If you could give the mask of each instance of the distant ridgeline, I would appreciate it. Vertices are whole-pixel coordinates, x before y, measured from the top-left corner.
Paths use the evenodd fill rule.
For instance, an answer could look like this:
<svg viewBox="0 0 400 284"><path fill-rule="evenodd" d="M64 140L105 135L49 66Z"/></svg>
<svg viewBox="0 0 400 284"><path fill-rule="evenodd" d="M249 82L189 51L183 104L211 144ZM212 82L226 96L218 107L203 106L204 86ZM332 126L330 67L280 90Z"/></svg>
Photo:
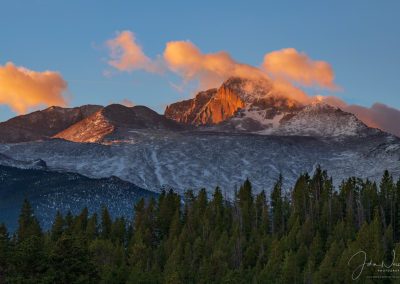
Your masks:
<svg viewBox="0 0 400 284"><path fill-rule="evenodd" d="M101 180L91 180L78 175L49 173L40 171L24 171L1 167L1 212L10 212L9 206L20 204L21 197L28 196L38 209L35 216L29 201L24 202L18 218L18 225L14 237L10 238L6 226L0 226L0 282L21 283L206 283L350 283L354 280L364 284L373 277L390 280L400 277L395 267L400 261L394 258L393 251L400 255L400 181L396 183L386 170L379 184L355 178L344 180L339 189L335 190L326 172L318 168L312 177L306 174L300 176L290 193L282 190L282 177L276 182L268 198L264 192L254 195L250 181L246 180L230 202L225 200L221 191L217 188L212 196L207 196L206 190L200 190L197 196L190 190L182 197L172 191L162 193L157 196L141 190L142 195L120 195L128 189L120 189L125 184L118 180L103 180L106 185L91 191L89 186ZM42 218L54 210L40 204L64 204L63 210L70 208L75 210L86 204L97 209L102 202L126 218L112 218L108 209L103 207L100 214L91 215L85 207L79 214L56 214L50 230L44 232L40 227L37 216ZM134 201L142 197L149 198L147 202L143 199L135 204L133 223L125 213L129 212ZM382 269L382 263L392 267L394 269ZM26 176L24 182L15 183L22 176ZM45 203L40 199L49 196Z"/></svg>
<svg viewBox="0 0 400 284"><path fill-rule="evenodd" d="M57 210L65 214L69 211L73 214L78 214L84 207L88 207L89 213L99 212L104 204L108 207L112 216L124 216L131 219L133 212L133 206L142 198L147 199L158 194L145 190L132 184L115 177L97 179L93 179L74 173L60 172L32 169L20 169L12 167L0 166L0 223L4 222L12 232L16 227L20 208L24 199L29 199L41 224L44 228L49 229Z"/></svg>

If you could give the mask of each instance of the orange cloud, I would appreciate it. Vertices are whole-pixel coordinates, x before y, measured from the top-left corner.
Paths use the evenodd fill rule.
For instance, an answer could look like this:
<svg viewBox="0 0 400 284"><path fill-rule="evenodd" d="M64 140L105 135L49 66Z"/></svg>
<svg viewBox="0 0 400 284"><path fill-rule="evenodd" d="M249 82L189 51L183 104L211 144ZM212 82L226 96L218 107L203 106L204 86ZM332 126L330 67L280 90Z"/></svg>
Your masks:
<svg viewBox="0 0 400 284"><path fill-rule="evenodd" d="M227 52L222 51L214 53L205 54L201 52L199 48L189 41L176 41L172 42L168 42L164 52L163 57L169 69L181 75L185 81L198 80L201 89L215 87L231 76L238 76L248 78L254 78L262 76L266 76L257 68L249 65L236 62Z"/></svg>
<svg viewBox="0 0 400 284"><path fill-rule="evenodd" d="M152 60L146 56L142 50L142 48L136 41L135 35L129 31L122 31L113 39L107 41L106 43L110 51L111 60L108 61L109 64L115 68L121 71L129 71L138 70L142 69L148 72L157 72L158 68L156 64Z"/></svg>
<svg viewBox="0 0 400 284"><path fill-rule="evenodd" d="M31 109L37 108L43 106L51 106L55 105L60 106L66 106L67 102L63 95L67 88L67 84L63 79L59 73L50 71L40 72L33 71L25 68L16 66L12 63L8 62L4 66L0 66L0 104L8 105L12 110L20 114L25 113Z"/></svg>
<svg viewBox="0 0 400 284"><path fill-rule="evenodd" d="M271 52L265 55L263 63L263 66L266 71L274 77L284 79L296 83L303 86L310 87L316 86L333 90L337 89L337 87L334 83L334 73L332 67L327 62L321 61L315 61L311 59L304 53L299 53L295 48L286 48L280 50Z"/></svg>

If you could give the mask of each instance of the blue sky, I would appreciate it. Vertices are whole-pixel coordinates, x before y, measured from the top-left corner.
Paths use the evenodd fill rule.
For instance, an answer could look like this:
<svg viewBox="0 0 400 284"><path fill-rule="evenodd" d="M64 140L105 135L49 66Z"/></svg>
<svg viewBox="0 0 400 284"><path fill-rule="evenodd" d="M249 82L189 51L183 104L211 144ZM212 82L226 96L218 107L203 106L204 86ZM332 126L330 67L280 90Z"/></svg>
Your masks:
<svg viewBox="0 0 400 284"><path fill-rule="evenodd" d="M224 50L230 53L237 61L257 66L261 64L264 54L279 49L291 47L308 54L311 58L330 62L335 72L335 82L344 89L336 94L347 102L368 106L378 101L400 109L400 82L399 78L400 56L400 1L317 1L190 1L145 1L141 4L136 1L32 1L6 0L0 2L0 66L9 61L36 71L52 70L60 72L68 83L72 106L84 104L107 104L128 99L138 104L144 104L162 113L166 104L190 97L190 92L180 93L170 86L170 82L179 83L180 78L172 74L157 75L142 72L116 73L110 77L104 77L103 72L111 68L107 65L108 52L104 42L114 37L117 31L129 30L134 32L138 41L148 56L154 58L163 52L166 42L177 40L190 40L206 53ZM0 121L15 115L7 106L0 106Z"/></svg>

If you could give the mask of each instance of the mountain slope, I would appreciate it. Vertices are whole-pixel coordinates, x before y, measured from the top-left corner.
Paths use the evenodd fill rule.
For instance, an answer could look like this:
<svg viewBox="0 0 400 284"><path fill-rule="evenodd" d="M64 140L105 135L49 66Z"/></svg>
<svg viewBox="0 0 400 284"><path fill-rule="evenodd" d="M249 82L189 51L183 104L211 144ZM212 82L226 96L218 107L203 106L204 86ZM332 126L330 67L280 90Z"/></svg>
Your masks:
<svg viewBox="0 0 400 284"><path fill-rule="evenodd" d="M93 143L75 143L62 140L54 140L7 145L0 145L0 152L18 160L30 160L40 158L45 161L49 169L63 170L77 172L92 177L106 177L114 175L149 190L156 191L165 186L181 191L190 189L197 190L203 187L211 191L218 185L229 196L233 196L235 189L247 178L251 179L255 192L262 190L270 191L279 174L285 175L285 187L293 186L296 178L304 172L312 172L318 163L333 176L335 185L343 179L352 176L379 181L384 170L388 169L397 178L400 174L400 139L382 132L370 133L366 136L345 136L340 139L336 137L260 135L242 133L185 131L181 132L165 132L160 135L158 129L152 132L139 130L133 134L134 141L108 145Z"/></svg>
<svg viewBox="0 0 400 284"><path fill-rule="evenodd" d="M50 137L83 119L91 115L103 107L95 105L86 105L81 107L71 108L51 107L42 111L38 111L25 115L18 116L0 124L0 143L14 143L39 140L45 139Z"/></svg>
<svg viewBox="0 0 400 284"><path fill-rule="evenodd" d="M15 229L18 218L19 211L24 198L28 198L32 204L36 214L44 228L49 228L55 215L58 210L65 214L69 211L77 215L84 207L88 207L90 213L100 213L101 207L106 204L112 216L123 216L129 219L132 217L133 205L142 198L146 198L155 197L155 194L138 187L131 183L123 181L115 177L99 179L92 179L78 174L72 173L52 172L43 170L21 169L10 167L0 166L0 223L4 222L11 230Z"/></svg>
<svg viewBox="0 0 400 284"><path fill-rule="evenodd" d="M0 154L0 165L3 166L15 167L23 169L40 169L44 170L48 168L46 164L43 160L39 159L25 161L21 161L13 159L3 154Z"/></svg>
<svg viewBox="0 0 400 284"><path fill-rule="evenodd" d="M170 130L174 131L182 129L182 126L176 122L168 119L163 116L144 106L127 107L122 105L114 104L106 107L100 110L83 120L75 124L54 136L54 137L76 142L100 142L106 139L113 140L118 140L126 138L130 130L137 129L147 129Z"/></svg>

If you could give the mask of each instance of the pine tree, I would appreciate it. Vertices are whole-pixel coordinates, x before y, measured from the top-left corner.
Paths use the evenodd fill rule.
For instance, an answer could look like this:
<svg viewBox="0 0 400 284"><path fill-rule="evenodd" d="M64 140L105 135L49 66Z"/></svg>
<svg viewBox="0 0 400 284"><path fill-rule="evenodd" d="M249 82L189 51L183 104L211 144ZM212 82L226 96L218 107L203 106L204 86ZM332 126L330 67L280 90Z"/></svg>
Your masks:
<svg viewBox="0 0 400 284"><path fill-rule="evenodd" d="M8 272L8 268L10 264L9 262L10 256L11 258L10 251L10 241L8 232L6 227L4 224L0 224L0 283L5 283L6 281L6 275Z"/></svg>
<svg viewBox="0 0 400 284"><path fill-rule="evenodd" d="M107 239L110 238L111 234L112 226L112 222L111 217L108 210L104 205L102 209L101 222L101 236L103 239Z"/></svg>
<svg viewBox="0 0 400 284"><path fill-rule="evenodd" d="M58 240L60 238L64 231L65 222L63 217L59 211L57 211L54 222L53 223L51 231L51 239L54 241Z"/></svg>
<svg viewBox="0 0 400 284"><path fill-rule="evenodd" d="M33 209L32 208L28 200L26 199L25 199L22 206L18 222L17 237L19 242L20 242L30 237L34 236L38 237L42 237L42 232L38 221L34 215Z"/></svg>
<svg viewBox="0 0 400 284"><path fill-rule="evenodd" d="M85 241L80 237L69 235L63 235L56 241L55 245L50 254L50 268L55 281L59 283L83 283L94 282L97 277L97 272L91 260L88 248Z"/></svg>
<svg viewBox="0 0 400 284"><path fill-rule="evenodd" d="M98 228L97 215L95 212L88 220L87 228L86 231L86 235L89 241L90 240L94 240L98 235Z"/></svg>
<svg viewBox="0 0 400 284"><path fill-rule="evenodd" d="M282 175L280 175L278 180L275 184L273 190L271 194L272 219L272 233L275 234L279 234L279 235L283 233L284 226L284 222L283 220L284 216L283 207L282 186L283 179Z"/></svg>

